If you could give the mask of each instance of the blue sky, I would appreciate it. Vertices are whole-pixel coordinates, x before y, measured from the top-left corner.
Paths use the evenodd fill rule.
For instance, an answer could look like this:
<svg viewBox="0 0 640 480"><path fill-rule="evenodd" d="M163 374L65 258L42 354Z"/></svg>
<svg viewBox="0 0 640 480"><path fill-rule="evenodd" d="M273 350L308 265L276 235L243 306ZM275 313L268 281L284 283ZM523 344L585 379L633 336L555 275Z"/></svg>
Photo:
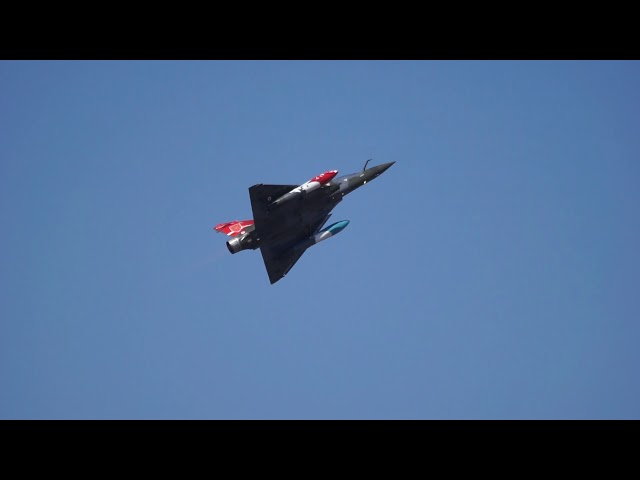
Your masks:
<svg viewBox="0 0 640 480"><path fill-rule="evenodd" d="M0 418L9 419L504 419L640 418L640 254L640 134L640 64L636 62L251 61L154 62L69 61L25 62L3 61L0 72ZM397 161L390 171L351 195L335 209L332 219L352 221L339 236L308 250L286 278L271 286L258 251L230 255L214 224L252 217L247 188L256 183L299 184L326 170L354 173L371 157L373 164Z"/></svg>

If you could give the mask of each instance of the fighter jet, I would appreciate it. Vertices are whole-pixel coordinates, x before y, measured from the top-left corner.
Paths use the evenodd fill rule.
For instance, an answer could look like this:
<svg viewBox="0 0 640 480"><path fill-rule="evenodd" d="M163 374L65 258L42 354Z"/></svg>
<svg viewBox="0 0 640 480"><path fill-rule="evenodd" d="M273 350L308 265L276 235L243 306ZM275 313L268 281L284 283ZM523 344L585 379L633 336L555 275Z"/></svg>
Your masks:
<svg viewBox="0 0 640 480"><path fill-rule="evenodd" d="M233 237L225 243L230 253L234 254L247 249L260 249L271 284L276 283L288 273L308 248L339 233L349 224L349 220L342 220L323 228L337 204L341 202L344 196L376 178L396 162L386 163L367 169L368 159L362 171L337 178L337 170L326 171L301 185L277 185L257 184L249 188L249 195L254 218L250 220L234 221L216 225L213 230Z"/></svg>

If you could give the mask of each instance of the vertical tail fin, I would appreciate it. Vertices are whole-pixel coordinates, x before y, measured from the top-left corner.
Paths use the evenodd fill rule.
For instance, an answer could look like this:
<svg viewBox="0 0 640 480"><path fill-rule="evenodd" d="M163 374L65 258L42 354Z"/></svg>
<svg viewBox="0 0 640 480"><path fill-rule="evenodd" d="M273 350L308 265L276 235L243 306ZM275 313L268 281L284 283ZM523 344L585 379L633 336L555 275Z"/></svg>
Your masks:
<svg viewBox="0 0 640 480"><path fill-rule="evenodd" d="M214 230L218 232L223 233L229 236L235 236L249 232L255 229L254 222L253 220L243 220L241 221L235 220L231 222L222 223L215 226Z"/></svg>

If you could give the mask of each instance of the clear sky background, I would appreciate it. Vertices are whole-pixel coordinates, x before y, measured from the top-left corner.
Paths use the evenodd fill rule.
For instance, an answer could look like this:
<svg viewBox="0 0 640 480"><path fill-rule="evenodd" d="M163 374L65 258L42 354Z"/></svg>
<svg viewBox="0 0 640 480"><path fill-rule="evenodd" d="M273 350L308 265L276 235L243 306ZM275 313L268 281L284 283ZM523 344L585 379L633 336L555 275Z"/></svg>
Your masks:
<svg viewBox="0 0 640 480"><path fill-rule="evenodd" d="M561 419L640 418L640 62L410 62L300 61L140 62L4 62L0 62L0 419L166 419ZM332 220L352 220L340 235L309 249L287 277L271 286L259 251L227 252L224 236L211 230L217 222L252 218L247 188L256 183L300 184L328 169L357 172L370 157L373 164L397 161L384 175L347 197L334 211Z"/></svg>

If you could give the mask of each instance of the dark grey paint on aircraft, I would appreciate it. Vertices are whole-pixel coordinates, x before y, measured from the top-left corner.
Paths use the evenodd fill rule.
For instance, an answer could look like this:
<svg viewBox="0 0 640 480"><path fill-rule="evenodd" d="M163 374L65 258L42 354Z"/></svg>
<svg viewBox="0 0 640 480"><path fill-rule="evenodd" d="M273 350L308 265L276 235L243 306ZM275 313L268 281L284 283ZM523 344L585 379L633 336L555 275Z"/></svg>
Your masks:
<svg viewBox="0 0 640 480"><path fill-rule="evenodd" d="M330 217L331 212L344 196L381 175L396 162L391 162L369 168L365 168L359 172L332 179L328 185L307 193L303 193L280 205L274 206L273 202L297 187L297 185L274 185L258 184L249 188L249 192L255 227L241 237L226 243L231 253L246 249L260 249L271 284L275 283L286 275L307 249L294 248L319 231Z"/></svg>

